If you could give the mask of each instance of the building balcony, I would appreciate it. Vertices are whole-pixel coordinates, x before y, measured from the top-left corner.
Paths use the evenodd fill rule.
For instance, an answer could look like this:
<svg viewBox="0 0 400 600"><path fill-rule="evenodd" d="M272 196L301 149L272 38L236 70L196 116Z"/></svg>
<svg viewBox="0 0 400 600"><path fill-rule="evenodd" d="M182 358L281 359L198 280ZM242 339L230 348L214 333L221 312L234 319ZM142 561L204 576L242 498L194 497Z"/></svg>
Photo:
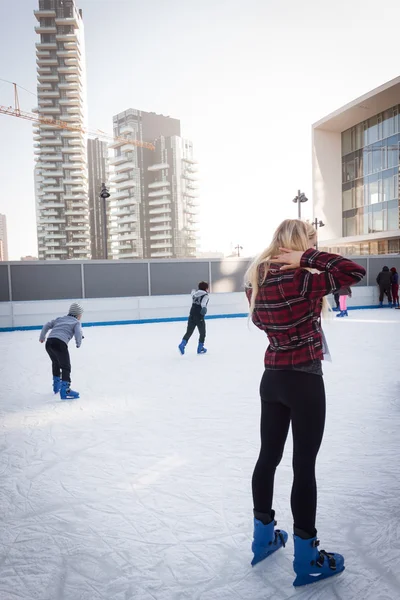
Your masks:
<svg viewBox="0 0 400 600"><path fill-rule="evenodd" d="M40 160L44 162L61 162L62 160L62 155L58 154L49 154L47 155L42 155L40 156Z"/></svg>
<svg viewBox="0 0 400 600"><path fill-rule="evenodd" d="M152 241L161 240L168 240L172 239L172 236L173 235L165 233L167 234L162 234L150 235L150 239L152 243Z"/></svg>
<svg viewBox="0 0 400 600"><path fill-rule="evenodd" d="M127 161L116 163L109 163L115 165L115 169L114 170L116 174L118 174L129 171L135 168L135 166L132 160L125 160Z"/></svg>
<svg viewBox="0 0 400 600"><path fill-rule="evenodd" d="M49 42L41 43L43 42L39 42L35 44L37 51L48 50L56 50L57 48L57 43L53 42Z"/></svg>
<svg viewBox="0 0 400 600"><path fill-rule="evenodd" d="M71 48L65 48L62 50L58 50L56 55L60 58L67 58L65 59L74 58L79 59L80 57L80 53L77 48Z"/></svg>
<svg viewBox="0 0 400 600"><path fill-rule="evenodd" d="M171 204L171 200L170 198L168 199L160 199L149 201L149 205L150 207L161 206L168 204L170 205Z"/></svg>
<svg viewBox="0 0 400 600"><path fill-rule="evenodd" d="M36 9L35 11L34 9L34 15L39 22L41 18L56 18L56 11L51 9L45 10Z"/></svg>
<svg viewBox="0 0 400 600"><path fill-rule="evenodd" d="M172 248L174 244L170 243L156 243L154 244L150 244L150 247L153 249L165 249Z"/></svg>
<svg viewBox="0 0 400 600"><path fill-rule="evenodd" d="M54 74L50 74L44 73L46 74L40 74L39 72L38 77L39 82L55 82L59 80L59 76Z"/></svg>
<svg viewBox="0 0 400 600"><path fill-rule="evenodd" d="M109 162L112 165L118 165L123 163L127 161L126 157L122 155L121 156L117 156L113 158L110 159ZM131 168L133 167L128 167Z"/></svg>
<svg viewBox="0 0 400 600"><path fill-rule="evenodd" d="M120 199L124 199L128 197L132 198L132 202L136 202L136 200L134 197L130 196L129 197L129 193L126 189L126 191L118 191L113 195L113 199L117 200Z"/></svg>
<svg viewBox="0 0 400 600"><path fill-rule="evenodd" d="M198 163L199 162L195 160L187 157L183 157L182 160L183 161L190 164L191 165L197 165Z"/></svg>
<svg viewBox="0 0 400 600"><path fill-rule="evenodd" d="M132 244L118 244L115 248L115 250L119 251L122 250L132 250Z"/></svg>
<svg viewBox="0 0 400 600"><path fill-rule="evenodd" d="M58 107L47 106L45 107L39 107L38 111L41 115L45 114L46 115L58 115L61 113L61 109Z"/></svg>
<svg viewBox="0 0 400 600"><path fill-rule="evenodd" d="M161 163L153 165L152 165L148 167L148 171L151 172L159 171L160 170L167 169L170 167L168 163Z"/></svg>
<svg viewBox="0 0 400 600"><path fill-rule="evenodd" d="M80 240L78 239L85 240L90 240L91 236L87 233L87 227L85 232L81 230L80 232L72 233L72 238L75 240Z"/></svg>
<svg viewBox="0 0 400 600"><path fill-rule="evenodd" d="M198 181L198 178L194 176L194 175L190 173L184 172L183 174L182 172L182 177L187 180L195 182L196 181Z"/></svg>
<svg viewBox="0 0 400 600"><path fill-rule="evenodd" d="M172 226L170 225L152 226L151 224L150 228L150 232L168 232L172 231Z"/></svg>
<svg viewBox="0 0 400 600"><path fill-rule="evenodd" d="M78 73L78 69L79 70L77 66L60 66L58 69L58 73L61 74L67 74Z"/></svg>
<svg viewBox="0 0 400 600"><path fill-rule="evenodd" d="M56 34L57 32L57 28L55 25L49 26L42 26L40 25L35 27L35 32L38 34Z"/></svg>
<svg viewBox="0 0 400 600"><path fill-rule="evenodd" d="M46 193L55 193L60 192L60 193L64 191L64 189L62 185L60 186L53 186L55 187L50 186L45 188Z"/></svg>
<svg viewBox="0 0 400 600"><path fill-rule="evenodd" d="M151 257L154 258L172 258L172 252L166 251L156 251L156 250L153 252L151 252Z"/></svg>
<svg viewBox="0 0 400 600"><path fill-rule="evenodd" d="M37 49L36 51L36 55L37 59L43 58L47 58L51 57L51 54L49 50Z"/></svg>
<svg viewBox="0 0 400 600"><path fill-rule="evenodd" d="M60 97L60 93L58 90L54 90L48 91L45 90L39 93L39 98L58 98Z"/></svg>
<svg viewBox="0 0 400 600"><path fill-rule="evenodd" d="M132 223L137 223L138 219L136 215L129 215L127 216L123 216L118 218L119 223L123 224Z"/></svg>
<svg viewBox="0 0 400 600"><path fill-rule="evenodd" d="M169 190L160 190L158 191L154 191L149 193L148 196L150 198L158 198L171 195L171 191Z"/></svg>
<svg viewBox="0 0 400 600"><path fill-rule="evenodd" d="M171 185L169 181L156 181L158 182L153 182L148 185L148 188L151 189L157 189L167 187Z"/></svg>
<svg viewBox="0 0 400 600"><path fill-rule="evenodd" d="M118 209L129 206L134 207L136 206L137 202L138 201L134 198L130 197L120 200L118 200L115 204L115 209Z"/></svg>
<svg viewBox="0 0 400 600"><path fill-rule="evenodd" d="M39 220L39 224L44 224L42 225L51 224L60 224L65 223L65 219L56 217L46 217L46 218L41 216L41 217Z"/></svg>
<svg viewBox="0 0 400 600"><path fill-rule="evenodd" d="M57 34L56 37L56 41L71 42L75 42L77 41L77 37L75 33L69 33L67 34Z"/></svg>
<svg viewBox="0 0 400 600"><path fill-rule="evenodd" d="M122 173L124 174L119 174L112 177L111 182L116 184L122 182L126 181L130 179L130 176L126 173Z"/></svg>
<svg viewBox="0 0 400 600"><path fill-rule="evenodd" d="M59 83L58 88L61 90L70 90L74 89L79 90L80 86L79 82L76 82L69 81L65 82ZM58 80L58 76L56 76L56 80Z"/></svg>
<svg viewBox="0 0 400 600"><path fill-rule="evenodd" d="M62 255L67 253L67 251L65 248L55 249L54 250L49 248L48 247L45 251L45 254L48 255Z"/></svg>
<svg viewBox="0 0 400 600"><path fill-rule="evenodd" d="M84 221L88 219L87 212L85 211L80 210L80 208L84 208L83 207L87 209L89 207L85 204L84 203L82 207L71 208L67 209L64 213L66 217L74 217L79 218L81 217ZM75 202L74 205L75 207ZM71 221L72 223L72 218Z"/></svg>
<svg viewBox="0 0 400 600"><path fill-rule="evenodd" d="M121 182L116 183L116 188L117 192L134 187L136 187L136 181L128 179L127 181Z"/></svg>
<svg viewBox="0 0 400 600"><path fill-rule="evenodd" d="M85 170L85 164L82 162L66 162L68 163L63 163L62 165L65 170L71 170L80 169Z"/></svg>
<svg viewBox="0 0 400 600"><path fill-rule="evenodd" d="M131 233L123 235L121 234L123 233L119 232L120 236L119 238L119 242L134 241L136 241L138 238L138 234L136 233Z"/></svg>
<svg viewBox="0 0 400 600"><path fill-rule="evenodd" d="M75 209L83 208L84 209L88 209L88 203L86 202L80 201L85 198L86 199L83 195L78 196L74 195L64 195L64 200L73 202L73 208L69 208L67 212L65 214L69 213L70 210L74 214L76 214Z"/></svg>
<svg viewBox="0 0 400 600"><path fill-rule="evenodd" d="M76 131L77 132L66 130L61 130L60 133L61 137L70 138L76 138L77 142L79 142L81 141L80 132Z"/></svg>
<svg viewBox="0 0 400 600"><path fill-rule="evenodd" d="M56 25L61 26L73 26L74 28L78 28L79 26L78 20L76 16L72 16L74 17L59 17L55 18L55 21Z"/></svg>
<svg viewBox="0 0 400 600"><path fill-rule="evenodd" d="M157 208L156 209L152 209L149 211L150 219L152 215L171 214L172 210L171 208Z"/></svg>
<svg viewBox="0 0 400 600"><path fill-rule="evenodd" d="M52 66L56 66L58 65L58 61L57 58L46 58L38 56L36 61L39 66L42 67Z"/></svg>
<svg viewBox="0 0 400 600"><path fill-rule="evenodd" d="M121 259L130 259L141 258L138 251L130 251L126 252L124 251L120 253L119 254L118 258Z"/></svg>
<svg viewBox="0 0 400 600"><path fill-rule="evenodd" d="M172 221L172 218L169 216L165 216L160 217L150 218L150 225L156 224L159 223L167 223ZM150 230L153 231L155 230L150 226Z"/></svg>
<svg viewBox="0 0 400 600"><path fill-rule="evenodd" d="M86 254L88 252L85 241L80 242L76 241L70 241L65 244L66 247L74 247L78 248L79 247L83 248L82 252L83 252Z"/></svg>

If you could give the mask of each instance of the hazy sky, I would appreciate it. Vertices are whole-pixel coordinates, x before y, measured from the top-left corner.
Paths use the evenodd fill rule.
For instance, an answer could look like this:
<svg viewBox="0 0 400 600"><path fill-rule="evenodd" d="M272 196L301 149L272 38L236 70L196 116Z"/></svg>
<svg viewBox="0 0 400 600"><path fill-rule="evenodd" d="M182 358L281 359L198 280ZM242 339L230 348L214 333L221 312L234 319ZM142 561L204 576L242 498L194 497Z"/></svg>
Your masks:
<svg viewBox="0 0 400 600"><path fill-rule="evenodd" d="M398 30L400 2L393 0L303 0L104 0L81 0L76 3L83 10L86 38L89 127L112 131L112 115L131 107L181 118L183 135L193 140L200 171L202 250L226 249L240 241L247 255L258 251L268 243L271 232L281 219L296 214L296 207L291 201L299 186L311 198L311 123L354 98L399 75ZM32 127L28 121L0 115L0 211L8 216L10 258L17 259L26 254L36 254ZM15 81L29 90L36 91L35 26L33 11L38 5L37 0L1 1L0 37L0 77ZM12 87L0 81L0 105L12 104ZM21 91L21 107L28 110L35 106L35 97Z"/></svg>

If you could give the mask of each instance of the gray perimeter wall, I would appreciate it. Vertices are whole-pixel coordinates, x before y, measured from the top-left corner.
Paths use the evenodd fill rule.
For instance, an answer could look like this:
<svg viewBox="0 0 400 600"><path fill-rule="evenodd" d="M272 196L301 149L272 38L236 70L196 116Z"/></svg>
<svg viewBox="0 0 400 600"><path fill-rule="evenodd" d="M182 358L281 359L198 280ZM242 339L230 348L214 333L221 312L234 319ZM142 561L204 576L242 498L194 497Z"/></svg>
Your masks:
<svg viewBox="0 0 400 600"><path fill-rule="evenodd" d="M221 260L217 259L205 260L206 259L149 261L66 261L18 262L0 263L0 302L17 301L28 301L83 298L104 298L188 294L202 280L210 282L212 293L222 293L239 292L243 290L244 275L250 260L245 258ZM367 275L359 286L376 285L376 277L384 265L393 266L400 272L400 256L358 257L353 259L367 269Z"/></svg>

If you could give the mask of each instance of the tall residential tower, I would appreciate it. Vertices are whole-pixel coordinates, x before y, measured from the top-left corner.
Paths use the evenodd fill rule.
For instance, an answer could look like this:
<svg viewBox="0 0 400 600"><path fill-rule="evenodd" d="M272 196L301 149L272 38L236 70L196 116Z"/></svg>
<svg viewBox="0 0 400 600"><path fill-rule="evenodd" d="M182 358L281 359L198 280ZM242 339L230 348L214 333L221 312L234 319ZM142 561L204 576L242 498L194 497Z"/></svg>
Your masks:
<svg viewBox="0 0 400 600"><path fill-rule="evenodd" d="M8 248L7 227L6 216L0 213L0 261L8 261Z"/></svg>
<svg viewBox="0 0 400 600"><path fill-rule="evenodd" d="M112 230L113 242L113 256L120 259L129 258L182 258L196 255L196 207L195 174L196 168L191 143L181 138L180 121L166 116L130 109L114 117L114 135L118 137L125 136L127 141L120 140L114 144L115 156L110 162L116 167L113 182L115 186L113 217L115 225ZM128 143L133 140L155 144L155 151Z"/></svg>
<svg viewBox="0 0 400 600"><path fill-rule="evenodd" d="M35 30L41 40L36 44L37 52L38 94L38 114L47 119L57 119L67 123L70 128L59 128L49 123L37 125L35 129L36 164L35 171L39 259L90 259L90 246L86 136L84 131L86 124L85 55L82 13L76 6L74 0L39 0L39 9L34 12L39 23Z"/></svg>

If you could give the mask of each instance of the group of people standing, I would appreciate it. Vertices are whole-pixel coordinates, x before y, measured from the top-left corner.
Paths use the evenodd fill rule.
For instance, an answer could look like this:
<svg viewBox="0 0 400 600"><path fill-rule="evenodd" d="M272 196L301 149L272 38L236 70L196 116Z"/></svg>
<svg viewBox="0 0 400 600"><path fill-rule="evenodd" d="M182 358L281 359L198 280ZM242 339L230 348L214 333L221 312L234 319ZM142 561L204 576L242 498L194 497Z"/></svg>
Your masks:
<svg viewBox="0 0 400 600"><path fill-rule="evenodd" d="M383 306L384 297L387 296L388 300L390 306L400 309L399 296L399 275L395 267L392 267L389 271L389 267L384 266L382 270L378 275L376 280L379 287L380 293L379 298L380 306Z"/></svg>

